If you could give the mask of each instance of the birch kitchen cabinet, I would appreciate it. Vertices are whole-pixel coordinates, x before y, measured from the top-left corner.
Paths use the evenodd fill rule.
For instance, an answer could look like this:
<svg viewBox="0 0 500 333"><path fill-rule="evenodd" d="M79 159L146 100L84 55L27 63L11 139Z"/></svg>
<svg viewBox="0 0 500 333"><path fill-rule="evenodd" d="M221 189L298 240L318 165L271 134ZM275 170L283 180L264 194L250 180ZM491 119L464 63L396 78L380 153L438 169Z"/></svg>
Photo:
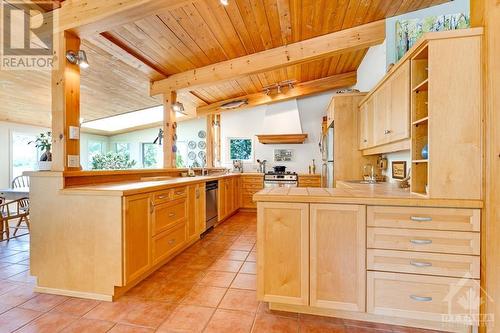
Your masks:
<svg viewBox="0 0 500 333"><path fill-rule="evenodd" d="M253 195L259 191L264 188L264 178L263 174L242 174L240 179L241 189L240 198L241 204L241 208L255 210L257 207L256 203L254 203L253 199Z"/></svg>
<svg viewBox="0 0 500 333"><path fill-rule="evenodd" d="M258 225L257 236L258 274L257 291L259 300L265 301L299 305L307 305L309 301L309 205L298 203L269 203L259 203L258 212L258 219L266 222Z"/></svg>
<svg viewBox="0 0 500 333"><path fill-rule="evenodd" d="M366 273L365 257L366 239L365 235L366 229L366 207L361 205L310 204L310 305L314 307L351 311L364 311L365 307Z"/></svg>
<svg viewBox="0 0 500 333"><path fill-rule="evenodd" d="M219 222L227 218L236 212L240 207L239 193L240 191L239 186L240 182L236 180L240 177L227 177L219 180L218 198L218 202Z"/></svg>

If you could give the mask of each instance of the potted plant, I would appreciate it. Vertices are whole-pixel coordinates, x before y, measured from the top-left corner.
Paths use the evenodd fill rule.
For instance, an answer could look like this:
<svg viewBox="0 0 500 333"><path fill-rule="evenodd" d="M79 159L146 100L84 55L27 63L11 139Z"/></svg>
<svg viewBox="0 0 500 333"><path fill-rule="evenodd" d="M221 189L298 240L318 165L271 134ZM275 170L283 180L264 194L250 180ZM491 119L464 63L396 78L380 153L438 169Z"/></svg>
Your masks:
<svg viewBox="0 0 500 333"><path fill-rule="evenodd" d="M37 137L35 141L30 141L28 144L34 143L36 148L42 152L40 159L38 163L38 170L43 171L50 171L52 163L51 142L51 132L47 132L45 133L40 133Z"/></svg>

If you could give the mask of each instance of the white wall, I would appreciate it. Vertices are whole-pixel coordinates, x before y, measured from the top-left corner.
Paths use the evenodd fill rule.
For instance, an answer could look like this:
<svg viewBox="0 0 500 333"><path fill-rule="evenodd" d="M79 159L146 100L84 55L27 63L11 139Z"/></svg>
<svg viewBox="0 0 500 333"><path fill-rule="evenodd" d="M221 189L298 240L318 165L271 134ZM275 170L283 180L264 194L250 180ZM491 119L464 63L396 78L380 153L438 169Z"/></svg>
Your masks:
<svg viewBox="0 0 500 333"><path fill-rule="evenodd" d="M298 100L298 106L303 132L308 134L308 138L304 144L291 145L264 145L259 143L256 134L263 134L264 120L266 106L261 106L244 110L222 113L221 116L221 136L222 162L224 167L232 167L232 163L229 159L228 146L228 139L234 137L245 137L252 138L254 143L254 161L245 163L244 167L244 171L255 171L257 167L255 159L268 160L268 169L274 165L286 165L288 171L293 171L301 173L307 173L309 164L310 166L314 157L317 170L319 172L321 164L321 156L318 145L321 137L321 128L322 118L326 113L326 107L334 93L330 92L319 95L304 98ZM295 150L295 161L286 163L280 162L276 164L273 160L273 152L275 148Z"/></svg>

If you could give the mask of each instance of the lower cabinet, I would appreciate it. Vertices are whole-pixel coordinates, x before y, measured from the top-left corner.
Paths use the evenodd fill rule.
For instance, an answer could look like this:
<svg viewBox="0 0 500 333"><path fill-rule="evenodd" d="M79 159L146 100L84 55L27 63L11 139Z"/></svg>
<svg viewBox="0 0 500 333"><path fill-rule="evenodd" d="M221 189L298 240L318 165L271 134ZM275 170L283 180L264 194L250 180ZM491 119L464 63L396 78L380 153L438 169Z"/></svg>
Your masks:
<svg viewBox="0 0 500 333"><path fill-rule="evenodd" d="M257 292L259 300L271 302L299 305L307 305L309 301L309 204L273 203L258 203L258 228L257 232L258 278Z"/></svg>
<svg viewBox="0 0 500 333"><path fill-rule="evenodd" d="M166 259L172 254L184 246L186 242L187 238L186 226L187 226L185 221L176 226L172 229L159 234L153 237L152 255L153 263L156 264Z"/></svg>
<svg viewBox="0 0 500 333"><path fill-rule="evenodd" d="M366 270L365 258L366 240L366 206L357 205L311 204L310 209L310 305L315 307L351 311L365 311Z"/></svg>
<svg viewBox="0 0 500 333"><path fill-rule="evenodd" d="M124 254L124 280L125 284L129 283L149 270L152 266L150 252L151 254L151 220L153 205L150 193L124 197L124 219L123 232Z"/></svg>

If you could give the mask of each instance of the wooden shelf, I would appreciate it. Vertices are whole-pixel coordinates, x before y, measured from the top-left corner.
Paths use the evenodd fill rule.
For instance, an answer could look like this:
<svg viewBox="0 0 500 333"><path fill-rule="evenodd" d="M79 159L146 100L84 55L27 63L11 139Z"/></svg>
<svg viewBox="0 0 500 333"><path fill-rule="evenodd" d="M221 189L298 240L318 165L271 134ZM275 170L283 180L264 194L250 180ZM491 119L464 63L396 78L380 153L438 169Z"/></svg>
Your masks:
<svg viewBox="0 0 500 333"><path fill-rule="evenodd" d="M416 163L427 163L430 161L427 159L422 159L420 160L414 160L411 162Z"/></svg>
<svg viewBox="0 0 500 333"><path fill-rule="evenodd" d="M428 121L429 117L428 116L423 118L422 118L413 122L412 124L414 125L418 125L422 123L424 123Z"/></svg>
<svg viewBox="0 0 500 333"><path fill-rule="evenodd" d="M309 136L306 134L286 134L282 135L257 135L259 142L263 144L303 144L307 138Z"/></svg>
<svg viewBox="0 0 500 333"><path fill-rule="evenodd" d="M419 84L413 88L414 93L415 92L426 91L428 90L428 79L426 79Z"/></svg>

